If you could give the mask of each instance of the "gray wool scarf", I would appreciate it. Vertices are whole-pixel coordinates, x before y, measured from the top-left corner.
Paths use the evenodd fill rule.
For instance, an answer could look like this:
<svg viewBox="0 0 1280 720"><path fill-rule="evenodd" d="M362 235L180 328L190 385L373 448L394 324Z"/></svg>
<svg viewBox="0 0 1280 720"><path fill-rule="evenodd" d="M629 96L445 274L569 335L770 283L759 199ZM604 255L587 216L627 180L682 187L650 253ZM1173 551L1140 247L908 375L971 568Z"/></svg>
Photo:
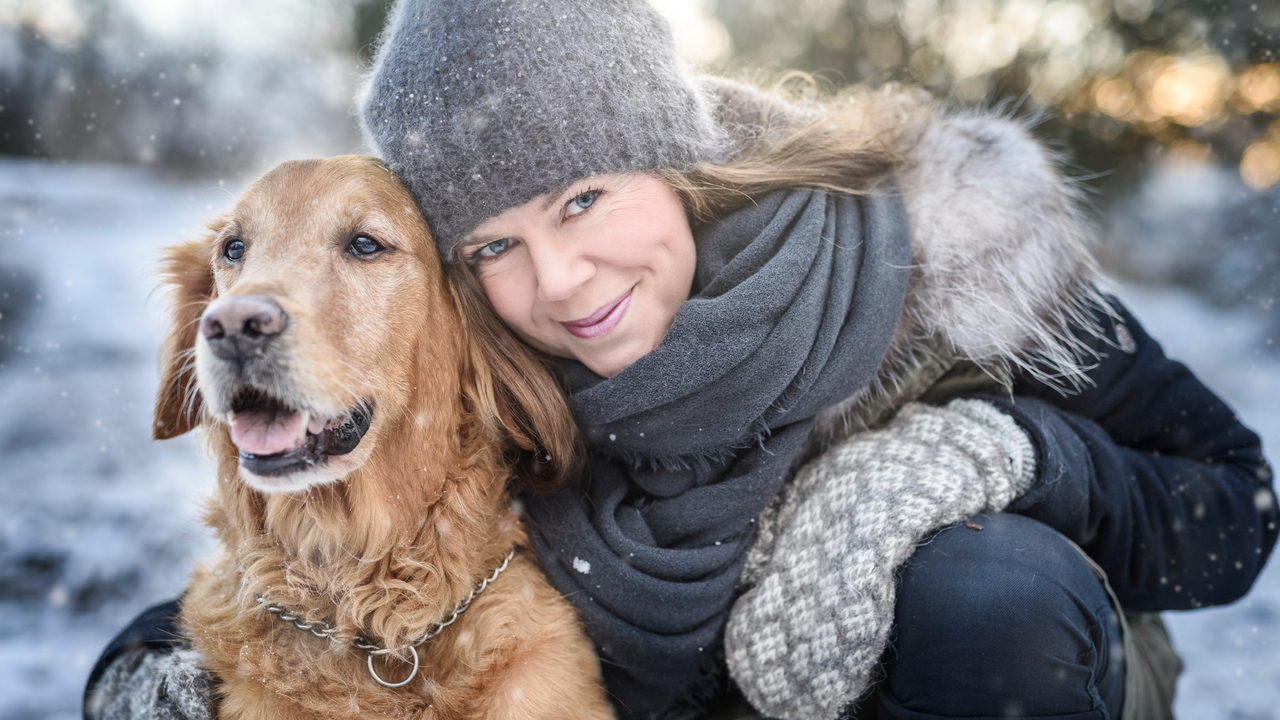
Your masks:
<svg viewBox="0 0 1280 720"><path fill-rule="evenodd" d="M606 682L623 717L661 717L701 703L715 688L722 657L720 641L740 573L756 535L755 519L777 494L809 436L815 415L870 384L881 364L902 310L909 278L910 250L905 207L895 191L860 198L805 189L775 192L718 222L695 229L698 257L693 296L681 307L661 346L612 378L600 378L577 362L565 361L570 405L588 443L588 468L582 480L558 491L525 497L534 546L552 582L577 607L600 653Z"/></svg>

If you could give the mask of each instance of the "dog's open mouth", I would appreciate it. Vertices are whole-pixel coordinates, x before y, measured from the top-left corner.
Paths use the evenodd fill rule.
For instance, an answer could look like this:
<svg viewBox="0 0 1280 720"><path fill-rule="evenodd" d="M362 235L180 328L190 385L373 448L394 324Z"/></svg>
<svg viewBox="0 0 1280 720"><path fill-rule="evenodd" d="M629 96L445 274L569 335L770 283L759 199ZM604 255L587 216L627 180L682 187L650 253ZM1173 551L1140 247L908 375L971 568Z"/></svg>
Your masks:
<svg viewBox="0 0 1280 720"><path fill-rule="evenodd" d="M336 417L323 417L305 410L295 410L276 398L255 390L245 390L232 400L229 418L232 442L239 448L241 466L258 476L278 476L316 465L327 456L344 455L356 449L372 421L372 407L365 402Z"/></svg>

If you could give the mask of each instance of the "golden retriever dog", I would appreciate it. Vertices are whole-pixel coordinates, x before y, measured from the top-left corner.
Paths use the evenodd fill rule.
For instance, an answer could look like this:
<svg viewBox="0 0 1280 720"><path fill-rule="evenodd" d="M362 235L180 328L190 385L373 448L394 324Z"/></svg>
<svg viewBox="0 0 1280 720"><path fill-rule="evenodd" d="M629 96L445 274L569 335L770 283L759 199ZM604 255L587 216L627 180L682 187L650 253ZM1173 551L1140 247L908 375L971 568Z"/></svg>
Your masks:
<svg viewBox="0 0 1280 720"><path fill-rule="evenodd" d="M160 440L200 427L218 468L218 483L206 518L220 540L220 553L196 572L182 603L182 623L219 682L220 718L605 718L613 715L601 684L597 659L572 609L540 573L509 495L509 483L558 483L574 469L577 437L558 385L544 365L491 321L467 321L444 274L428 228L407 191L375 158L346 157L283 163L252 185L207 236L172 247L163 267L174 296L174 318L164 345L153 435Z"/></svg>

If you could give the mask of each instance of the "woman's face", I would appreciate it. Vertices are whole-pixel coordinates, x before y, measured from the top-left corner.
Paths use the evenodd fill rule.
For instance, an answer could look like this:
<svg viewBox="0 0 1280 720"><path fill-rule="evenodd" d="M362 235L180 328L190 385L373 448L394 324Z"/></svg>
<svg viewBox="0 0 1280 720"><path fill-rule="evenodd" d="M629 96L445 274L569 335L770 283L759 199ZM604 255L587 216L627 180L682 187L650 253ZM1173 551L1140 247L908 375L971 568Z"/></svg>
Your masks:
<svg viewBox="0 0 1280 720"><path fill-rule="evenodd" d="M542 196L484 222L462 243L462 258L476 269L483 289L498 314L518 336L535 348L556 356L577 359L600 376L611 377L660 345L679 307L688 297L697 261L692 234L682 203L670 186L647 174L599 175L577 182L559 196Z"/></svg>

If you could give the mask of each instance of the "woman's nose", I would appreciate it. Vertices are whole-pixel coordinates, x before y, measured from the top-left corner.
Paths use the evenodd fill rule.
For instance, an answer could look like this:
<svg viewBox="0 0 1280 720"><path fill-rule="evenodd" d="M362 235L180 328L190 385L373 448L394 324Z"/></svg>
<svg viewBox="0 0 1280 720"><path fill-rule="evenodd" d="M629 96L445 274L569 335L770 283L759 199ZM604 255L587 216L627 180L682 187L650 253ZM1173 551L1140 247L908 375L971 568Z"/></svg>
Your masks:
<svg viewBox="0 0 1280 720"><path fill-rule="evenodd" d="M570 298L588 281L595 275L597 265L573 243L542 242L529 244L537 283L538 300L549 302L555 302Z"/></svg>

